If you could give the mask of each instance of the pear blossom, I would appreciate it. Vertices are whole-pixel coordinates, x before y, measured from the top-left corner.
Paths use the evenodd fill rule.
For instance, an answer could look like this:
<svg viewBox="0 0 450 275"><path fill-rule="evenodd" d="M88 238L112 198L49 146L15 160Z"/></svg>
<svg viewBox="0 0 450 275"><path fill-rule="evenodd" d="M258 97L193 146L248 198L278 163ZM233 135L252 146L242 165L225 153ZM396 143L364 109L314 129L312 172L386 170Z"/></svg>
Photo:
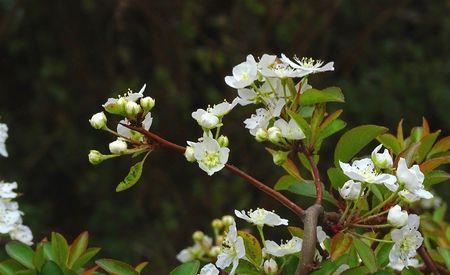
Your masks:
<svg viewBox="0 0 450 275"><path fill-rule="evenodd" d="M265 66L261 68L261 74L266 77L279 78L283 79L286 78L294 78L301 77L301 71L297 70L281 60L277 60L277 61L268 66Z"/></svg>
<svg viewBox="0 0 450 275"><path fill-rule="evenodd" d="M295 62L292 61L283 54L281 54L281 59L282 61L298 71L299 76L297 77L302 77L311 74L321 72L330 71L334 71L334 62L329 62L324 65L323 66L324 62L319 60L315 60L311 58L305 58L300 59L296 56L293 58Z"/></svg>
<svg viewBox="0 0 450 275"><path fill-rule="evenodd" d="M389 254L389 259L390 261L389 266L395 269L400 271L404 268L410 266L416 266L419 262L415 259L412 258L417 254L417 249L422 245L423 239L422 235L418 230L420 222L420 217L414 214L410 214L408 217L408 221L406 225L400 229L394 229L391 233L391 239L395 242Z"/></svg>
<svg viewBox="0 0 450 275"><path fill-rule="evenodd" d="M140 104L144 111L147 112L151 110L155 105L155 99L154 99L151 97L147 96L140 99Z"/></svg>
<svg viewBox="0 0 450 275"><path fill-rule="evenodd" d="M344 184L339 190L339 192L341 196L344 200L353 200L351 201L357 200L360 195L362 187L361 183L360 182L356 182L352 180L348 180L348 181L344 183Z"/></svg>
<svg viewBox="0 0 450 275"><path fill-rule="evenodd" d="M194 118L201 127L208 129L212 129L220 126L220 118L230 112L235 106L239 102L236 100L231 103L231 104L225 101L212 107L208 107L207 110L202 109L198 109L192 113L192 118Z"/></svg>
<svg viewBox="0 0 450 275"><path fill-rule="evenodd" d="M113 154L122 154L126 149L127 151L127 144L122 138L118 138L117 140L110 143L109 146L110 152Z"/></svg>
<svg viewBox="0 0 450 275"><path fill-rule="evenodd" d="M263 265L264 272L269 275L272 275L277 274L278 270L278 265L276 261L272 258L269 258L271 259L266 260Z"/></svg>
<svg viewBox="0 0 450 275"><path fill-rule="evenodd" d="M393 160L392 157L387 149L384 150L383 153L378 153L382 147L382 143L375 148L371 154L371 158L375 165L379 168L384 169L391 168L393 164Z"/></svg>
<svg viewBox="0 0 450 275"><path fill-rule="evenodd" d="M210 136L205 135L200 142L196 143L191 143L191 145L194 149L194 156L198 163L200 168L206 172L210 176L216 172L220 171L225 165L228 160L229 154L229 148L225 147L221 147L217 141Z"/></svg>
<svg viewBox="0 0 450 275"><path fill-rule="evenodd" d="M350 166L350 164L339 161L340 166L343 171L343 173L351 179L358 181L363 182L374 184L384 184L390 191L395 192L398 188L397 178L393 175L380 173L376 171L375 166L371 159L367 158L363 158L365 159L355 160Z"/></svg>
<svg viewBox="0 0 450 275"><path fill-rule="evenodd" d="M267 128L272 117L271 113L266 109L262 108L256 109L256 113L251 115L251 117L244 120L245 128L249 129L250 134L254 136L256 136L256 132L260 129L267 130Z"/></svg>
<svg viewBox="0 0 450 275"><path fill-rule="evenodd" d="M273 66L276 61L277 57L276 55L263 54L263 55L260 59L257 65L257 67L260 72L263 70L269 69Z"/></svg>
<svg viewBox="0 0 450 275"><path fill-rule="evenodd" d="M21 224L16 227L10 232L10 236L12 240L17 240L25 244L30 246L33 244L32 239L33 241L33 236L31 231L29 227Z"/></svg>
<svg viewBox="0 0 450 275"><path fill-rule="evenodd" d="M149 130L151 126L153 121L153 117L152 117L151 113L147 113L145 116L143 121L142 122L142 126L145 130Z"/></svg>
<svg viewBox="0 0 450 275"><path fill-rule="evenodd" d="M128 117L135 118L142 110L141 106L135 102L131 101L128 101L125 105L125 112Z"/></svg>
<svg viewBox="0 0 450 275"><path fill-rule="evenodd" d="M0 233L2 234L6 234L10 232L15 229L18 225L22 223L22 219L21 217L22 213L18 208L18 203L16 202L12 202L1 200L0 201Z"/></svg>
<svg viewBox="0 0 450 275"><path fill-rule="evenodd" d="M268 134L268 138L270 142L274 143L278 143L282 140L283 136L281 129L277 127L273 126L274 127L270 127L267 132Z"/></svg>
<svg viewBox="0 0 450 275"><path fill-rule="evenodd" d="M191 261L203 256L204 252L200 244L198 243L196 243L196 244L190 247L186 248L182 250L176 255L176 259L183 263Z"/></svg>
<svg viewBox="0 0 450 275"><path fill-rule="evenodd" d="M399 183L404 185L407 192L400 192L399 194L405 198L411 200L415 200L418 198L429 199L433 197L433 194L425 190L423 184L424 178L424 174L420 171L420 167L418 165L414 165L410 168L407 167L406 159L400 158L396 172L396 175Z"/></svg>
<svg viewBox="0 0 450 275"><path fill-rule="evenodd" d="M297 124L293 119L290 119L289 123L284 120L284 119L281 118L276 121L275 120L274 126L279 128L281 131L283 137L289 140L300 140L305 138L305 134L303 132Z"/></svg>
<svg viewBox="0 0 450 275"><path fill-rule="evenodd" d="M239 263L239 260L245 257L245 249L244 242L243 238L237 235L237 231L235 221L229 226L229 229L224 241L222 244L222 248L221 253L217 256L216 266L222 269L224 269L231 265L232 265L232 269L228 274L233 275Z"/></svg>
<svg viewBox="0 0 450 275"><path fill-rule="evenodd" d="M280 245L275 242L270 240L266 240L264 244L264 249L265 253L278 257L282 257L286 255L297 253L301 250L302 246L302 239L299 238L294 236L292 239L284 243L281 243Z"/></svg>
<svg viewBox="0 0 450 275"><path fill-rule="evenodd" d="M194 147L193 147L195 143L190 141L187 141L188 145L185 150L184 155L187 161L190 162L195 162L196 160L195 155L195 151Z"/></svg>
<svg viewBox="0 0 450 275"><path fill-rule="evenodd" d="M321 248L325 250L325 240L330 238L323 230L322 226L317 226L316 229L317 241L321 247Z"/></svg>
<svg viewBox="0 0 450 275"><path fill-rule="evenodd" d="M4 157L8 157L8 151L7 153L5 142L8 137L8 127L6 124L2 123L0 123L0 155L2 155Z"/></svg>
<svg viewBox="0 0 450 275"><path fill-rule="evenodd" d="M283 219L278 215L273 212L260 208L257 209L253 211L251 210L246 212L243 210L239 211L235 209L235 215L240 218L246 220L246 221L255 225L260 226L267 225L272 227L275 226L284 225L288 225L288 221L287 219Z"/></svg>
<svg viewBox="0 0 450 275"><path fill-rule="evenodd" d="M103 112L99 112L99 113L94 114L90 120L89 121L92 127L96 129L100 129L106 126L107 119L104 113Z"/></svg>
<svg viewBox="0 0 450 275"><path fill-rule="evenodd" d="M130 90L122 96L120 96L117 98L108 98L107 102L106 102L102 105L105 109L107 111L114 114L120 114L124 112L125 112L125 107L128 102L135 102L141 98L142 98L146 87L145 83L138 93L135 93Z"/></svg>
<svg viewBox="0 0 450 275"><path fill-rule="evenodd" d="M0 198L3 199L12 199L17 197L17 193L12 190L17 188L17 182L7 183L3 181L0 181Z"/></svg>
<svg viewBox="0 0 450 275"><path fill-rule="evenodd" d="M199 274L197 275L218 275L219 273L219 271L214 264L213 264L210 263L206 265L201 269Z"/></svg>
<svg viewBox="0 0 450 275"><path fill-rule="evenodd" d="M400 205L396 205L390 209L388 213L387 220L389 223L395 227L401 227L407 224L408 220L408 215L407 211L401 209Z"/></svg>
<svg viewBox="0 0 450 275"><path fill-rule="evenodd" d="M233 88L240 89L248 86L252 84L257 78L257 64L253 56L254 55L248 55L245 62L243 62L233 68L232 72L232 76L226 76L225 79L226 84Z"/></svg>

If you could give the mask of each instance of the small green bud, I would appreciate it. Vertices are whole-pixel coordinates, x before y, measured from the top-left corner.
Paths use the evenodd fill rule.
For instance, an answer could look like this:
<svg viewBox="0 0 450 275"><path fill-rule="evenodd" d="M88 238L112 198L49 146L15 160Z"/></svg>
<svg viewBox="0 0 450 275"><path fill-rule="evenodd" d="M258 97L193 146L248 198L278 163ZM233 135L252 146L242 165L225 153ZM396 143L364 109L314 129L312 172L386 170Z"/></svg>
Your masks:
<svg viewBox="0 0 450 275"><path fill-rule="evenodd" d="M227 137L223 135L222 135L218 138L217 142L219 143L220 147L227 147L229 145L229 141L228 137Z"/></svg>
<svg viewBox="0 0 450 275"><path fill-rule="evenodd" d="M127 117L131 118L135 118L142 110L141 106L136 103L132 101L128 101L130 102L127 102L125 108L125 112L127 116Z"/></svg>
<svg viewBox="0 0 450 275"><path fill-rule="evenodd" d="M155 100L151 97L145 97L140 99L140 104L142 108L145 112L149 112L155 105Z"/></svg>
<svg viewBox="0 0 450 275"><path fill-rule="evenodd" d="M289 152L279 151L275 151L277 152L273 153L273 161L276 165L280 166L284 164L287 160Z"/></svg>
<svg viewBox="0 0 450 275"><path fill-rule="evenodd" d="M124 115L125 113L125 106L127 102L127 101L125 98L121 97L119 99L115 100L114 99L108 100L109 101L105 104L103 106L108 113L119 115Z"/></svg>
<svg viewBox="0 0 450 275"><path fill-rule="evenodd" d="M92 127L96 129L101 129L105 127L106 125L107 119L104 113L103 112L99 112L99 113L94 114L89 121Z"/></svg>
<svg viewBox="0 0 450 275"><path fill-rule="evenodd" d="M94 150L90 150L88 157L91 164L96 165L101 163L105 160L104 155L99 152L100 151Z"/></svg>
<svg viewBox="0 0 450 275"><path fill-rule="evenodd" d="M232 216L228 215L222 217L222 221L224 225L225 226L227 227L231 225L232 223L233 225L234 219Z"/></svg>
<svg viewBox="0 0 450 275"><path fill-rule="evenodd" d="M192 236L193 240L196 242L201 242L203 239L205 235L204 234L202 231L195 231Z"/></svg>
<svg viewBox="0 0 450 275"><path fill-rule="evenodd" d="M270 142L275 143L279 143L282 139L282 133L280 128L276 127L272 127L268 129L268 138Z"/></svg>
<svg viewBox="0 0 450 275"><path fill-rule="evenodd" d="M214 229L221 230L223 228L223 224L222 220L218 219L214 219L212 222L212 224L211 224Z"/></svg>
<svg viewBox="0 0 450 275"><path fill-rule="evenodd" d="M269 138L268 131L262 128L259 128L256 133L255 135L255 139L259 142L263 142L267 140Z"/></svg>

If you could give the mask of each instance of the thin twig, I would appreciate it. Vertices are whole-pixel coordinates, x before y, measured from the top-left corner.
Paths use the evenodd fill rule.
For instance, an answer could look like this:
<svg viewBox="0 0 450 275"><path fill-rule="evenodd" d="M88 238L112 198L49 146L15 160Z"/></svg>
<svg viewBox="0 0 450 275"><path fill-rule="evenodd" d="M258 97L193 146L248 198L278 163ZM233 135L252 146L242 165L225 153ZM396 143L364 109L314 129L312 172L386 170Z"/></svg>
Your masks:
<svg viewBox="0 0 450 275"><path fill-rule="evenodd" d="M317 166L308 148L307 149L305 145L302 141L300 144L302 153L307 157L313 173L314 182L315 184L317 197L316 198L316 204L322 204L322 199L323 195L321 179L320 178L320 174Z"/></svg>
<svg viewBox="0 0 450 275"><path fill-rule="evenodd" d="M434 262L431 258L427 250L424 245L423 245L419 247L418 252L422 258L425 264L431 272L433 272L434 275L438 275L440 274Z"/></svg>

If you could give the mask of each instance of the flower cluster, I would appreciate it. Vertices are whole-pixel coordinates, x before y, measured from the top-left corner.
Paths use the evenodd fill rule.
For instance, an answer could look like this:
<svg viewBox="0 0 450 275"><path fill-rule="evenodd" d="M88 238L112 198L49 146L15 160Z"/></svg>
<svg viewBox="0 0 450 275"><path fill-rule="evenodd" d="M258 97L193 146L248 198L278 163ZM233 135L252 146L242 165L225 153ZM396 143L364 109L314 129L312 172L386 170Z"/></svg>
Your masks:
<svg viewBox="0 0 450 275"><path fill-rule="evenodd" d="M24 243L28 245L32 245L33 236L29 227L23 224L22 218L23 212L19 210L19 206L15 200L19 195L13 190L17 188L17 182L8 183L0 180L0 234L9 234L10 238ZM5 145L5 142L8 136L8 128L6 124L0 124L0 155L6 157L8 156Z"/></svg>

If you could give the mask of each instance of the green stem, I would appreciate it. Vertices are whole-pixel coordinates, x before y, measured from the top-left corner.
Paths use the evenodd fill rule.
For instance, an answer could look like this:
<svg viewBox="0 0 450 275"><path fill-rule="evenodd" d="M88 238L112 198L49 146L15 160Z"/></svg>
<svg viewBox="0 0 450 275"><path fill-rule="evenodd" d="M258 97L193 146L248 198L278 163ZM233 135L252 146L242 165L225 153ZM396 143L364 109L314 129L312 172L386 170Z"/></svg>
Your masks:
<svg viewBox="0 0 450 275"><path fill-rule="evenodd" d="M383 240L369 237L355 233L356 232L348 232L351 234L358 237L367 239L372 241L384 243L396 243L393 241Z"/></svg>
<svg viewBox="0 0 450 275"><path fill-rule="evenodd" d="M401 188L399 187L395 192L390 195L387 199L377 206L368 212L364 214L361 218L364 218L371 215L372 214L383 208L383 207L393 199L395 198L395 197L398 193Z"/></svg>
<svg viewBox="0 0 450 275"><path fill-rule="evenodd" d="M368 224L351 224L350 226L354 227L367 228L382 228L393 227L389 224L378 224L380 225L374 224L372 225Z"/></svg>
<svg viewBox="0 0 450 275"><path fill-rule="evenodd" d="M343 214L339 220L339 223L343 223L341 222L344 221L346 216L347 215L350 208L350 205L353 203L351 202L350 202L346 204L346 207Z"/></svg>
<svg viewBox="0 0 450 275"><path fill-rule="evenodd" d="M360 199L366 188L365 184L363 182L362 187L358 195L358 197L351 209L349 214L348 217L351 218L354 213L355 210Z"/></svg>
<svg viewBox="0 0 450 275"><path fill-rule="evenodd" d="M358 221L358 223L362 223L368 220L372 219L376 217L381 216L389 212L389 208L388 210L383 211L377 214L372 215Z"/></svg>
<svg viewBox="0 0 450 275"><path fill-rule="evenodd" d="M257 228L263 244L265 244L265 239L263 230L263 226L261 225L257 225Z"/></svg>

